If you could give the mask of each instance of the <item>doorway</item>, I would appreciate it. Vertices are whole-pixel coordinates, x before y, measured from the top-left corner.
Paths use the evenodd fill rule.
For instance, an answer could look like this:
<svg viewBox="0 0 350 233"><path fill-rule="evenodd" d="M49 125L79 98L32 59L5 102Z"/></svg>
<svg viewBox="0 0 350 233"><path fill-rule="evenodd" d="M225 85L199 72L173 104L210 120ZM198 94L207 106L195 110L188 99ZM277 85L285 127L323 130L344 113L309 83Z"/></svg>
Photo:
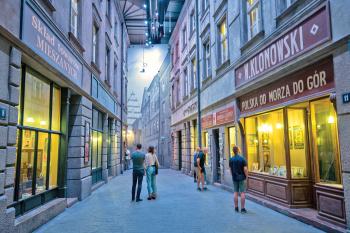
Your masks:
<svg viewBox="0 0 350 233"><path fill-rule="evenodd" d="M181 172L182 166L182 136L181 131L178 131L178 160L179 162L178 167Z"/></svg>
<svg viewBox="0 0 350 233"><path fill-rule="evenodd" d="M219 129L215 129L214 131L213 129L213 141L214 163L214 181L218 183L221 183L221 177L220 160L220 153L219 136Z"/></svg>

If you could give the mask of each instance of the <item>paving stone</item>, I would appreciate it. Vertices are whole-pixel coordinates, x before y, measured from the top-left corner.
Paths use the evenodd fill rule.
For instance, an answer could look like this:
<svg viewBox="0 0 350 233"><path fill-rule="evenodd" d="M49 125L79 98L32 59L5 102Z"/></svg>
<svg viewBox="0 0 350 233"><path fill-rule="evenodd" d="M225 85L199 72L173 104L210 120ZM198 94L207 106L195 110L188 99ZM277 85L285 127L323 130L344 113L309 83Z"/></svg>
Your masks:
<svg viewBox="0 0 350 233"><path fill-rule="evenodd" d="M276 212L270 209L247 200L248 213L244 215L240 213L236 214L233 209L233 194L212 186L205 192L198 192L192 178L171 170L160 169L157 179L158 191L158 200L147 201L147 187L146 179L143 179L142 197L145 201L138 203L130 202L130 198L132 174L129 170L122 175L110 180L109 183L99 188L88 198L68 209L59 216L40 228L36 232L53 233L57 232L72 233L81 232L88 233L96 232L149 233L159 233L163 232L170 233L209 233L250 232L257 233L266 232L305 233L322 232L315 228Z"/></svg>

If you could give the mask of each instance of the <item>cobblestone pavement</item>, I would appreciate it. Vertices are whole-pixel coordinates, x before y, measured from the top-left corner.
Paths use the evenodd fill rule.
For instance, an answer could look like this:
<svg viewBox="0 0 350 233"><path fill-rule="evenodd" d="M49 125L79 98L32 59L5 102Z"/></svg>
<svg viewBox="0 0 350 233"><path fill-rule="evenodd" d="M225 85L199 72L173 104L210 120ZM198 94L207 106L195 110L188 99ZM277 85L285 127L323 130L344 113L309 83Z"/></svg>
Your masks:
<svg viewBox="0 0 350 233"><path fill-rule="evenodd" d="M259 233L282 232L301 233L322 232L317 229L276 212L260 205L247 201L248 214L235 213L233 209L233 194L210 185L208 191L202 192L197 191L193 179L177 171L161 169L157 178L159 197L156 201L147 201L146 179L144 178L142 193L143 201L139 203L131 202L131 171L113 179L107 184L95 191L90 197L68 209L57 217L36 231L44 233L56 232L63 233L84 233L97 232L106 233L110 232L133 233L203 233L255 232Z"/></svg>

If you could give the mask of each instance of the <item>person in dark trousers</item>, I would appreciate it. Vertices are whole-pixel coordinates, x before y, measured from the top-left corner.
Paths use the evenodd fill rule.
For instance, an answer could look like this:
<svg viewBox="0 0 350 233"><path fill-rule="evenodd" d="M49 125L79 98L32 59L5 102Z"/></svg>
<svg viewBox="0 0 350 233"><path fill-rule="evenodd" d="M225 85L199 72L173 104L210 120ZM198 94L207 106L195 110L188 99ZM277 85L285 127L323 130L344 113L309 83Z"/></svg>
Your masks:
<svg viewBox="0 0 350 233"><path fill-rule="evenodd" d="M234 201L235 211L239 213L238 202L238 196L240 192L241 204L241 213L246 213L245 204L246 181L246 179L248 175L247 163L244 157L240 155L240 151L239 147L235 146L234 145L233 150L234 155L230 158L229 163L230 169L232 176L234 188Z"/></svg>
<svg viewBox="0 0 350 233"><path fill-rule="evenodd" d="M197 173L197 181L198 179L197 185L197 189L200 191L207 190L207 186L206 188L204 181L205 171L205 155L201 148L197 156L197 164L198 168ZM202 183L202 190L200 187L200 183Z"/></svg>
<svg viewBox="0 0 350 233"><path fill-rule="evenodd" d="M197 147L195 152L194 153L193 160L194 166L194 170L193 168L194 172L194 181L196 184L197 180L197 167L198 169L197 160L198 154L200 150L200 149L201 148Z"/></svg>
<svg viewBox="0 0 350 233"><path fill-rule="evenodd" d="M132 193L132 201L135 201L135 196L136 182L138 185L137 187L136 202L143 201L140 197L142 186L143 177L145 173L145 163L144 165L145 159L145 155L141 150L142 146L141 144L137 144L136 151L132 153L131 158L133 162L133 174Z"/></svg>

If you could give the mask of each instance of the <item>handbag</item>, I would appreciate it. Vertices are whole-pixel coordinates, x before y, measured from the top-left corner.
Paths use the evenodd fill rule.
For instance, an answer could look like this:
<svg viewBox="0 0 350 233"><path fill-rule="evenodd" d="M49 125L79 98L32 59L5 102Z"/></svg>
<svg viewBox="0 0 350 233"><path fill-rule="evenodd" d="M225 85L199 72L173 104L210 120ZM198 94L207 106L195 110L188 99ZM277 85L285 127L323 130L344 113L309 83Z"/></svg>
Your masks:
<svg viewBox="0 0 350 233"><path fill-rule="evenodd" d="M158 164L157 159L155 159L155 166L154 164L155 170L155 175L158 175L158 169L159 165ZM154 154L154 156L155 156L155 155Z"/></svg>

